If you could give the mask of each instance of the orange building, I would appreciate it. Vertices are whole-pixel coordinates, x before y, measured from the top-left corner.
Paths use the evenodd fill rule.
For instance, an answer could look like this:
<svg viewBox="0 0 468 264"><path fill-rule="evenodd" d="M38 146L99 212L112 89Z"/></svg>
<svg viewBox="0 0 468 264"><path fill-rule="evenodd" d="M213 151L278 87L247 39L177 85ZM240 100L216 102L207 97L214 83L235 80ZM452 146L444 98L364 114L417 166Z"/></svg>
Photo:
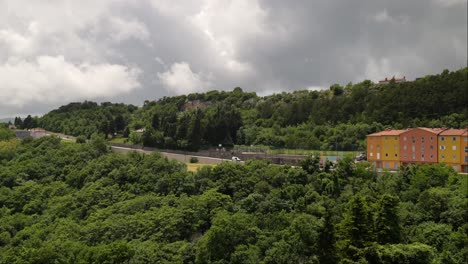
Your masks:
<svg viewBox="0 0 468 264"><path fill-rule="evenodd" d="M367 160L377 168L394 169L399 169L400 165L400 135L407 130L397 130L385 129L387 130L376 133L371 134L367 136Z"/></svg>
<svg viewBox="0 0 468 264"><path fill-rule="evenodd" d="M401 139L400 144L400 151L401 161L402 165L406 165L418 163L438 163L438 135L445 130L441 128L428 128L420 127L418 128L410 129L406 131L400 135Z"/></svg>
<svg viewBox="0 0 468 264"><path fill-rule="evenodd" d="M456 171L461 172L463 171L463 164L466 170L467 161L465 157L466 157L468 149L467 148L468 141L466 141L467 129L447 129L439 134L438 139L439 150L438 153L438 158L439 162L447 164L453 167Z"/></svg>
<svg viewBox="0 0 468 264"><path fill-rule="evenodd" d="M387 129L383 131L367 135L367 160L378 169L399 169L400 166L421 163L427 164L438 163L445 163L451 166L458 172L463 172L468 173L468 128L462 129L430 128L421 127L417 128L402 130L397 130Z"/></svg>

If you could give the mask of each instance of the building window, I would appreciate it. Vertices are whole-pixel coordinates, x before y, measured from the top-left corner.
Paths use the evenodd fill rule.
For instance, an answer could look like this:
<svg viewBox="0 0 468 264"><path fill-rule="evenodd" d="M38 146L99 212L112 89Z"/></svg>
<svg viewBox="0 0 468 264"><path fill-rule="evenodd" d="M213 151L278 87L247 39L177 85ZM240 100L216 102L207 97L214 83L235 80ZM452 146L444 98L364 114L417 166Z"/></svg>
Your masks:
<svg viewBox="0 0 468 264"><path fill-rule="evenodd" d="M456 159L456 155L452 155L452 159Z"/></svg>
<svg viewBox="0 0 468 264"><path fill-rule="evenodd" d="M433 145L431 145L430 148L430 150L433 150Z"/></svg>
<svg viewBox="0 0 468 264"><path fill-rule="evenodd" d="M433 154L431 154L430 157L430 159L433 159Z"/></svg>
<svg viewBox="0 0 468 264"><path fill-rule="evenodd" d="M394 154L395 157L398 157L398 154Z"/></svg>
<svg viewBox="0 0 468 264"><path fill-rule="evenodd" d="M424 143L425 139L424 137L421 137L421 142Z"/></svg>
<svg viewBox="0 0 468 264"><path fill-rule="evenodd" d="M373 144L370 144L370 149L373 149Z"/></svg>
<svg viewBox="0 0 468 264"><path fill-rule="evenodd" d="M433 141L433 137L431 135L430 139L431 143Z"/></svg>
<svg viewBox="0 0 468 264"><path fill-rule="evenodd" d="M456 145L452 146L452 150L456 150L456 146L454 146Z"/></svg>
<svg viewBox="0 0 468 264"><path fill-rule="evenodd" d="M406 141L407 139L406 135L405 137L404 135L403 140ZM466 140L465 139L465 141L466 141Z"/></svg>
<svg viewBox="0 0 468 264"><path fill-rule="evenodd" d="M412 148L412 152L415 152L415 146L413 144Z"/></svg>
<svg viewBox="0 0 468 264"><path fill-rule="evenodd" d="M441 158L444 159L445 159L445 155L441 155Z"/></svg>
<svg viewBox="0 0 468 264"><path fill-rule="evenodd" d="M373 153L371 151L370 153L370 157L373 157Z"/></svg>
<svg viewBox="0 0 468 264"><path fill-rule="evenodd" d="M465 146L464 151L464 152L468 152L468 146Z"/></svg>
<svg viewBox="0 0 468 264"><path fill-rule="evenodd" d="M458 171L458 166L457 165L453 165L454 170L457 171Z"/></svg>
<svg viewBox="0 0 468 264"><path fill-rule="evenodd" d="M388 157L388 153L386 153L385 156Z"/></svg>
<svg viewBox="0 0 468 264"><path fill-rule="evenodd" d="M441 145L440 148L441 150L445 150L446 149L444 145Z"/></svg>
<svg viewBox="0 0 468 264"><path fill-rule="evenodd" d="M452 137L452 141L456 141L456 137Z"/></svg>
<svg viewBox="0 0 468 264"><path fill-rule="evenodd" d="M407 145L404 145L403 148L405 151L407 149Z"/></svg>
<svg viewBox="0 0 468 264"><path fill-rule="evenodd" d="M380 149L380 145L377 145L377 151L381 150Z"/></svg>
<svg viewBox="0 0 468 264"><path fill-rule="evenodd" d="M385 140L388 140L388 137L386 135Z"/></svg>
<svg viewBox="0 0 468 264"><path fill-rule="evenodd" d="M407 158L407 154L404 154L404 158L406 159Z"/></svg>
<svg viewBox="0 0 468 264"><path fill-rule="evenodd" d="M442 136L441 139L441 141L445 141L445 137Z"/></svg>
<svg viewBox="0 0 468 264"><path fill-rule="evenodd" d="M415 137L413 136L411 137L412 143L415 143Z"/></svg>
<svg viewBox="0 0 468 264"><path fill-rule="evenodd" d="M425 149L425 147L423 145L421 148L421 151L424 151Z"/></svg>
<svg viewBox="0 0 468 264"><path fill-rule="evenodd" d="M468 162L468 156L465 156L465 162Z"/></svg>
<svg viewBox="0 0 468 264"><path fill-rule="evenodd" d="M413 152L412 157L412 159L415 160L415 154Z"/></svg>
<svg viewBox="0 0 468 264"><path fill-rule="evenodd" d="M394 140L397 141L398 139L398 137L394 137Z"/></svg>

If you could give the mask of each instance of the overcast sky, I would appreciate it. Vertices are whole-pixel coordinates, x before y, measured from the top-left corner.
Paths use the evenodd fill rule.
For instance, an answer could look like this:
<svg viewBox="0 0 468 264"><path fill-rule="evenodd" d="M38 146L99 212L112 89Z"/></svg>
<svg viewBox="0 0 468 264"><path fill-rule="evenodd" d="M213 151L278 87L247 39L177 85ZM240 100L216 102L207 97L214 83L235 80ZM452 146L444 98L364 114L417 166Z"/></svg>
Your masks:
<svg viewBox="0 0 468 264"><path fill-rule="evenodd" d="M405 76L410 79L426 75L439 73L444 69L455 70L467 65L467 0L290 0L124 0L0 0L0 118L29 114L42 114L68 102L85 100L122 102L140 105L146 100L154 100L164 96L212 90L230 90L237 86L262 95L291 90L328 88L333 83L345 84L369 79L375 82L382 78L394 76Z"/></svg>

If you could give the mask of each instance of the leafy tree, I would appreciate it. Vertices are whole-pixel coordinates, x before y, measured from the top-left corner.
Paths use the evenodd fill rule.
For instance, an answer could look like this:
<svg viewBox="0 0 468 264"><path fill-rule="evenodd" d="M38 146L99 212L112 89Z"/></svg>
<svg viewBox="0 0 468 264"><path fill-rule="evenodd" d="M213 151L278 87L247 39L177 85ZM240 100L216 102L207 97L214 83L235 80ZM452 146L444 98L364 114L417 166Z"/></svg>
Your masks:
<svg viewBox="0 0 468 264"><path fill-rule="evenodd" d="M398 244L401 239L399 219L397 211L397 207L399 202L398 198L386 194L382 196L379 202L375 222L375 231L377 242L381 244Z"/></svg>

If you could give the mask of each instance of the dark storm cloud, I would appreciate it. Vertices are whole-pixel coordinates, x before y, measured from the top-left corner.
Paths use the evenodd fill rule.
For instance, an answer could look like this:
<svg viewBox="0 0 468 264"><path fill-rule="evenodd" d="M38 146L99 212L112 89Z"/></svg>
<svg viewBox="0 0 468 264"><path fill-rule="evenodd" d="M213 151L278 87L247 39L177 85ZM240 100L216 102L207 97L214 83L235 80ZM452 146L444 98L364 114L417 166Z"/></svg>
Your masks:
<svg viewBox="0 0 468 264"><path fill-rule="evenodd" d="M155 0L139 1L83 1L79 3L64 0L65 4L41 3L23 11L21 1L8 0L0 6L0 47L0 117L30 113L39 114L70 101L87 100L125 102L137 104L164 96L217 89L231 89L237 86L263 94L281 91L321 87L325 88L334 83L344 84L369 79L376 81L381 78L404 75L411 78L437 73L447 68L453 70L466 66L467 27L466 0L359 1L311 1L249 0L227 1L210 0L184 1Z"/></svg>

